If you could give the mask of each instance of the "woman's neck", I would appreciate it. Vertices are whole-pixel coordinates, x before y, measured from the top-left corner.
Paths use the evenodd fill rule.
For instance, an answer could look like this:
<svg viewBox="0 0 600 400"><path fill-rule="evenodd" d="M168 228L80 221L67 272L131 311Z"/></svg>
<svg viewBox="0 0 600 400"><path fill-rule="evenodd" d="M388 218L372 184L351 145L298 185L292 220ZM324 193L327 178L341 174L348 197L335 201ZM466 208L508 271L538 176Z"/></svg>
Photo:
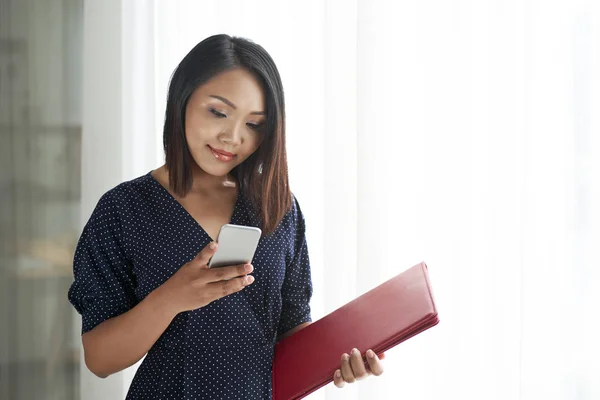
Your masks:
<svg viewBox="0 0 600 400"><path fill-rule="evenodd" d="M195 164L192 170L193 183L190 192L195 193L208 193L225 188L232 188L237 186L236 179L230 174L223 176L216 176L208 174ZM168 171L165 164L160 168L167 178L168 176Z"/></svg>

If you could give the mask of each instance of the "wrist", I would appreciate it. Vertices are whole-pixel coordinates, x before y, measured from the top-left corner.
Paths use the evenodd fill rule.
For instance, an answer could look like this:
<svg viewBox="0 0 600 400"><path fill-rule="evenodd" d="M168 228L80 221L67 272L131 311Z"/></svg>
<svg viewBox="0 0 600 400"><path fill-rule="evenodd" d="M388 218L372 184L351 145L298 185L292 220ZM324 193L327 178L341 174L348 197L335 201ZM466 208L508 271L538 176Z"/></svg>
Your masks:
<svg viewBox="0 0 600 400"><path fill-rule="evenodd" d="M180 312L174 302L174 298L170 294L168 290L166 290L164 286L159 286L146 297L151 306L154 311L167 318L172 319Z"/></svg>

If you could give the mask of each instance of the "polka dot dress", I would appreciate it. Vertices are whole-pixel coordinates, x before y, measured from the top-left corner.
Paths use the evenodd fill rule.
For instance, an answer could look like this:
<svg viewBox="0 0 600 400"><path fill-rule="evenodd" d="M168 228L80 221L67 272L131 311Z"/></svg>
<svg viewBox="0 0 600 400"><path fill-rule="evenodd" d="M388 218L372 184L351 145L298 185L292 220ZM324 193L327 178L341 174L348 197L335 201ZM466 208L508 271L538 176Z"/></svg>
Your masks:
<svg viewBox="0 0 600 400"><path fill-rule="evenodd" d="M272 234L261 238L253 261L255 282L241 291L216 301L203 308L178 314L163 334L152 347L134 377L126 399L271 399L271 369L274 345L277 336L310 319L310 301L312 288L303 214L294 197L293 207ZM170 193L149 174L121 184L103 195L82 232L74 257L74 281L69 291L69 300L82 316L82 333L87 332L106 320L128 311L171 276L210 242L210 237ZM247 199L239 193L230 223L251 226L260 226L260 222Z"/></svg>

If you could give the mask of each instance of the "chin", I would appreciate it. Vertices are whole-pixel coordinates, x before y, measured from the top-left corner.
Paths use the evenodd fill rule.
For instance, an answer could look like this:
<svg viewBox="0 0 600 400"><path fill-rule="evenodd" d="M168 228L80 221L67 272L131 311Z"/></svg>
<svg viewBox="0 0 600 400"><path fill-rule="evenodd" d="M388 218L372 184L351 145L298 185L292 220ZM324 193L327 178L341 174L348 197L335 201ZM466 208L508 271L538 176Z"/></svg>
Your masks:
<svg viewBox="0 0 600 400"><path fill-rule="evenodd" d="M207 167L200 166L201 169L206 173L212 176L219 177L223 177L227 176L232 169L233 168L216 168L213 166L205 166Z"/></svg>
<svg viewBox="0 0 600 400"><path fill-rule="evenodd" d="M212 176L219 177L225 177L237 165L216 165L209 161L203 160L199 160L194 157L193 158L195 166L200 169L204 172Z"/></svg>

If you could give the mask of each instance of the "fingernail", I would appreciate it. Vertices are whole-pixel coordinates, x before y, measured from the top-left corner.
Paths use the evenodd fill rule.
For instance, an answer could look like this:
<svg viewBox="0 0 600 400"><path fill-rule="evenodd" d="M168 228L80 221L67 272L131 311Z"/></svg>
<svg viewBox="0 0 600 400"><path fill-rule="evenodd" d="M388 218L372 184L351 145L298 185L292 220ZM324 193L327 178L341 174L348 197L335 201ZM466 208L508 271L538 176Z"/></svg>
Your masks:
<svg viewBox="0 0 600 400"><path fill-rule="evenodd" d="M375 356L374 352L372 350L368 350L367 354L369 358L374 358Z"/></svg>
<svg viewBox="0 0 600 400"><path fill-rule="evenodd" d="M254 267L250 264L246 264L244 268L246 272L252 272L253 268Z"/></svg>
<svg viewBox="0 0 600 400"><path fill-rule="evenodd" d="M346 361L349 360L349 355L345 353L342 355L342 360Z"/></svg>
<svg viewBox="0 0 600 400"><path fill-rule="evenodd" d="M352 354L355 355L360 355L359 351L357 351L359 350L355 348L352 350Z"/></svg>
<svg viewBox="0 0 600 400"><path fill-rule="evenodd" d="M341 378L341 374L340 370L336 370L335 374L335 378L337 379Z"/></svg>
<svg viewBox="0 0 600 400"><path fill-rule="evenodd" d="M254 281L254 277L250 275L246 277L246 283L249 284L253 283Z"/></svg>
<svg viewBox="0 0 600 400"><path fill-rule="evenodd" d="M209 248L214 250L216 247L216 243L214 242L212 242L209 244Z"/></svg>

